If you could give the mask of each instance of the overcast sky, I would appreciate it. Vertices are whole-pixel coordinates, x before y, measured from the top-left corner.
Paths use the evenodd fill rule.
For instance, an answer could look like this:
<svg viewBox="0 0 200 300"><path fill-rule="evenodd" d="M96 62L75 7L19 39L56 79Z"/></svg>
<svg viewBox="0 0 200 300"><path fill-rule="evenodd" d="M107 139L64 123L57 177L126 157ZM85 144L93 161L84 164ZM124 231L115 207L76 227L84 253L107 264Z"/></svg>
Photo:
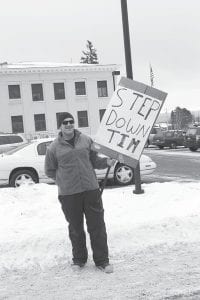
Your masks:
<svg viewBox="0 0 200 300"><path fill-rule="evenodd" d="M0 61L16 62L23 61L40 61L71 62L78 63L86 44L86 40L91 40L97 50L100 63L113 63L125 66L121 10L121 0L16 0L0 0ZM191 110L200 110L200 0L194 0L136 0L127 0L128 8L133 70L133 75L135 80L149 84L149 63L151 63L154 74L155 87L169 93L163 111L169 111L177 106L189 108Z"/></svg>

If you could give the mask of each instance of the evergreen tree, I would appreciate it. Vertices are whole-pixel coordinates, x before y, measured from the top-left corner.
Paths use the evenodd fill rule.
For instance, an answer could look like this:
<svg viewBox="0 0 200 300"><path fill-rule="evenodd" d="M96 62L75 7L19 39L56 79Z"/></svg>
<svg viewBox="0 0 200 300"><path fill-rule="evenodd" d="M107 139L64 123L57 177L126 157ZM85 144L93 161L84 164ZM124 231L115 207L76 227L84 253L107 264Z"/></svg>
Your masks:
<svg viewBox="0 0 200 300"><path fill-rule="evenodd" d="M189 124L191 124L193 120L193 117L190 111L185 108L176 107L176 109L171 112L171 120L172 128L176 130L184 130L188 128Z"/></svg>
<svg viewBox="0 0 200 300"><path fill-rule="evenodd" d="M86 51L82 51L82 53L85 55L81 57L80 63L94 64L98 64L99 62L98 63L97 51L93 46L92 42L88 40L87 41L86 46L87 50Z"/></svg>

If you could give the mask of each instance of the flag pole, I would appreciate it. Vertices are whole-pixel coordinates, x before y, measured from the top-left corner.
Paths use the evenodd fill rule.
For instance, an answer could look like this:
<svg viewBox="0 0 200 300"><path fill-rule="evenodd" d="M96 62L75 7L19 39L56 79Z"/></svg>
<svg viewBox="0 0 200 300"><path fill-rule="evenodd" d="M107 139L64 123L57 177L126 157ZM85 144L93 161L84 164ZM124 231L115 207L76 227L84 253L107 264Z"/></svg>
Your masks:
<svg viewBox="0 0 200 300"><path fill-rule="evenodd" d="M154 75L153 70L151 64L152 63L149 63L150 73L150 77L151 87L155 86L154 85Z"/></svg>

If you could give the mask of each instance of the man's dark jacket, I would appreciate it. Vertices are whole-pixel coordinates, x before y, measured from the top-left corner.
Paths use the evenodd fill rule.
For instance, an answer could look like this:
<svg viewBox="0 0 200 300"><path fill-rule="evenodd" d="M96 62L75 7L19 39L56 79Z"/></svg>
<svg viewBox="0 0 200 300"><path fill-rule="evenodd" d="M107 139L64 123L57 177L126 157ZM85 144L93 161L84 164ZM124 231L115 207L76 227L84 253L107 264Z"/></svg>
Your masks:
<svg viewBox="0 0 200 300"><path fill-rule="evenodd" d="M75 137L74 146L68 143L63 137L61 131L58 136L51 144L47 150L45 161L45 172L47 176L55 180L58 187L58 195L70 195L99 188L99 187L94 168L99 169L103 169L107 167L107 159L98 157L97 153L92 150L91 147L93 142L91 138L85 135L77 130L75 130Z"/></svg>

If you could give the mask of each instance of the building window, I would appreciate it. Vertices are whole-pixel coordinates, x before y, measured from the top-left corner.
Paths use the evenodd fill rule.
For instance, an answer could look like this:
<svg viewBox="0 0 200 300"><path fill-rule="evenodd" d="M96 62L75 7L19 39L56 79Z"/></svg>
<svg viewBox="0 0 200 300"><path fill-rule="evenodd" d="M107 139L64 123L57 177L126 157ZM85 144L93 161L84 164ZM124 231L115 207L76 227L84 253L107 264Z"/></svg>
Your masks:
<svg viewBox="0 0 200 300"><path fill-rule="evenodd" d="M21 97L20 89L20 85L8 85L9 97L9 99L20 99Z"/></svg>
<svg viewBox="0 0 200 300"><path fill-rule="evenodd" d="M60 113L56 113L57 127L57 129L59 129L63 120L66 118L66 113L64 112L58 112Z"/></svg>
<svg viewBox="0 0 200 300"><path fill-rule="evenodd" d="M86 95L86 90L85 81L78 81L80 82L75 82L75 94L78 95Z"/></svg>
<svg viewBox="0 0 200 300"><path fill-rule="evenodd" d="M99 112L100 121L101 121L106 110L107 109L100 109Z"/></svg>
<svg viewBox="0 0 200 300"><path fill-rule="evenodd" d="M45 114L34 114L35 130L36 131L46 131L46 125Z"/></svg>
<svg viewBox="0 0 200 300"><path fill-rule="evenodd" d="M79 111L77 112L78 118L78 127L86 127L90 126L88 124L88 115L87 111Z"/></svg>
<svg viewBox="0 0 200 300"><path fill-rule="evenodd" d="M12 132L15 133L24 133L23 118L23 116L21 115L17 115L19 116L11 116L12 128Z"/></svg>
<svg viewBox="0 0 200 300"><path fill-rule="evenodd" d="M98 97L108 97L107 82L106 80L102 81L97 81L97 87L98 93Z"/></svg>
<svg viewBox="0 0 200 300"><path fill-rule="evenodd" d="M43 89L42 84L31 84L32 92L32 97L33 101L42 101L44 100L43 95Z"/></svg>
<svg viewBox="0 0 200 300"><path fill-rule="evenodd" d="M65 99L65 92L64 83L54 83L54 94L55 100Z"/></svg>

